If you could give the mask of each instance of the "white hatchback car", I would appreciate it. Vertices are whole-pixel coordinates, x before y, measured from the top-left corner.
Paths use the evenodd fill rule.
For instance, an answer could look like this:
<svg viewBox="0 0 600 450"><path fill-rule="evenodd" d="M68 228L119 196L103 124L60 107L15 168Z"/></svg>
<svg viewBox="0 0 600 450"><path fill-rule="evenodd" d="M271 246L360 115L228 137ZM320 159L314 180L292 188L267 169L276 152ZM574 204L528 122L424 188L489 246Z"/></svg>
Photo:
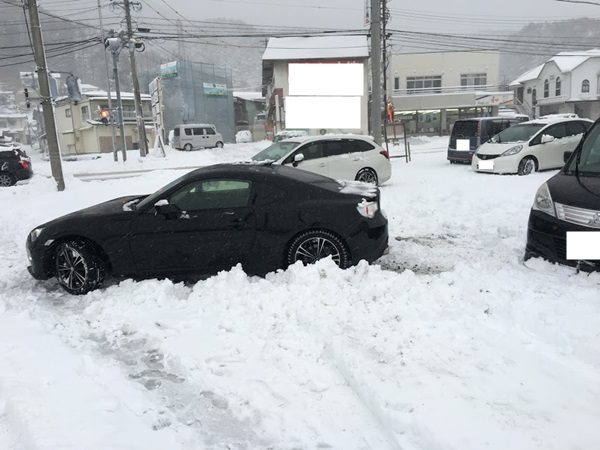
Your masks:
<svg viewBox="0 0 600 450"><path fill-rule="evenodd" d="M255 161L271 161L275 164L288 165L339 180L356 180L379 185L390 179L391 175L391 165L388 152L378 145L369 136L351 135L326 135L322 136L303 136L285 140L275 143L257 154L251 159Z"/></svg>
<svg viewBox="0 0 600 450"><path fill-rule="evenodd" d="M475 171L502 174L512 174L527 175L537 170L556 169L561 168L564 164L564 154L575 150L583 135L591 126L593 122L586 119L568 119L550 118L534 120L515 125L502 131L480 146L472 159L472 167Z"/></svg>

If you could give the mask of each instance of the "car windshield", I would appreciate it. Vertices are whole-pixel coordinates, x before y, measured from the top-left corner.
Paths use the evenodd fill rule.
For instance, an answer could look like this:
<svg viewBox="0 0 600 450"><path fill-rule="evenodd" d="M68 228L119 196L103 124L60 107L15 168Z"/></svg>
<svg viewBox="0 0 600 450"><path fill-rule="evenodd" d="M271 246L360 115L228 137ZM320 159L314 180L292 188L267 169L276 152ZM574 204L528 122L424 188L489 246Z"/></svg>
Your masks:
<svg viewBox="0 0 600 450"><path fill-rule="evenodd" d="M284 157L291 151L299 145L299 142L293 141L283 141L274 144L268 147L251 158L254 161L277 161Z"/></svg>
<svg viewBox="0 0 600 450"><path fill-rule="evenodd" d="M526 142L540 130L547 125L545 124L534 124L518 124L508 128L497 134L490 139L490 142L495 143L509 143Z"/></svg>
<svg viewBox="0 0 600 450"><path fill-rule="evenodd" d="M571 160L568 170L572 174L575 170L577 163L579 159L578 172L585 175L596 176L600 176L600 126L596 125L591 131L582 144L579 157Z"/></svg>

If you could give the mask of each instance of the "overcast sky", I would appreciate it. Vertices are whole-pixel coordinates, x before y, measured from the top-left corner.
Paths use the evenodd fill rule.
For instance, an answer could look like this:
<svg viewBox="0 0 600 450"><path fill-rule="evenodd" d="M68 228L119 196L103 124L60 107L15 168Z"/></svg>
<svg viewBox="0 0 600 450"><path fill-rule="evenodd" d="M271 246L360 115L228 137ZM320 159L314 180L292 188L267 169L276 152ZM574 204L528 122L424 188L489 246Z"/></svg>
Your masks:
<svg viewBox="0 0 600 450"><path fill-rule="evenodd" d="M421 0L417 2L409 2L398 0L392 0L388 3L392 13L394 27L404 29L432 31L471 32L487 29L518 28L529 21L552 20L580 17L600 17L600 6L562 3L554 0ZM364 22L365 0L167 0L182 13L196 19L208 19L218 17L227 17L243 20L254 24L338 28L360 28ZM155 5L160 5L159 0L154 0Z"/></svg>

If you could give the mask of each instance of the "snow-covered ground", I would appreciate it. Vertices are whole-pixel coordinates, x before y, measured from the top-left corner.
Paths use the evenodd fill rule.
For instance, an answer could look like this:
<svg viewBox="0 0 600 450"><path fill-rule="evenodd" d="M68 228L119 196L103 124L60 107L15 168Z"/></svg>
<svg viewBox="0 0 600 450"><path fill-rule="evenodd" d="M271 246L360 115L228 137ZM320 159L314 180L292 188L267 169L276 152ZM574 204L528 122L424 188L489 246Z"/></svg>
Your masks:
<svg viewBox="0 0 600 450"><path fill-rule="evenodd" d="M122 281L82 297L66 296L53 281L37 283L26 273L25 237L31 228L58 215L121 195L150 192L180 175L182 171L166 170L141 174L136 178L85 182L68 175L66 192L56 193L52 180L38 175L27 184L0 190L0 199L5 207L0 226L0 448L5 449L266 449L600 449L600 274L577 274L574 270L540 261L522 262L529 208L537 187L556 172L546 172L523 177L476 174L468 166L450 165L445 159L445 139L413 140L413 162L393 159L393 178L382 189L382 203L390 221L391 253L372 266L362 264L342 272L328 260L309 267L296 266L263 278L248 278L238 267L193 285L175 284L168 280ZM247 156L257 149L229 144L225 150ZM170 168L182 165L177 156L171 156ZM202 157L196 151L181 158ZM102 161L108 172L114 165Z"/></svg>

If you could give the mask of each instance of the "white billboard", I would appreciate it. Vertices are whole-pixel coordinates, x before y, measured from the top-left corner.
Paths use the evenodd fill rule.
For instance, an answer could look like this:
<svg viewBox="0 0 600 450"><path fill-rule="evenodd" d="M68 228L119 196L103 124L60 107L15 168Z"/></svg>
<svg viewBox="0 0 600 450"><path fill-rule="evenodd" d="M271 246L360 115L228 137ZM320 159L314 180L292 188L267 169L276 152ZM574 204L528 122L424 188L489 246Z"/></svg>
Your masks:
<svg viewBox="0 0 600 450"><path fill-rule="evenodd" d="M326 63L320 64L316 63L289 63L288 70L289 96L360 96L364 95L364 66L360 63Z"/></svg>
<svg viewBox="0 0 600 450"><path fill-rule="evenodd" d="M315 129L361 129L361 97L356 96L352 97L314 96L304 96L300 97L285 97L286 128Z"/></svg>

